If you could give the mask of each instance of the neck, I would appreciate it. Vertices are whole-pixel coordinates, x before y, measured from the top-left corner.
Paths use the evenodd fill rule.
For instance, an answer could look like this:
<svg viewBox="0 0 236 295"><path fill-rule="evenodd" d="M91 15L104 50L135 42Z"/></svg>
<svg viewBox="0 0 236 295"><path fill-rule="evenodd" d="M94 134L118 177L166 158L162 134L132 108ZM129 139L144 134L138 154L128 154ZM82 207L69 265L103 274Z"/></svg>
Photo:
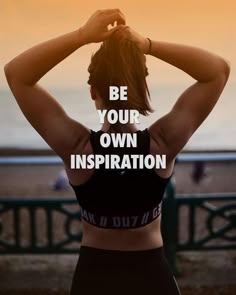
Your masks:
<svg viewBox="0 0 236 295"><path fill-rule="evenodd" d="M136 125L134 124L129 123L125 124L118 123L114 124L110 124L105 118L104 124L102 126L101 130L105 132L112 132L129 133L136 132L138 129Z"/></svg>

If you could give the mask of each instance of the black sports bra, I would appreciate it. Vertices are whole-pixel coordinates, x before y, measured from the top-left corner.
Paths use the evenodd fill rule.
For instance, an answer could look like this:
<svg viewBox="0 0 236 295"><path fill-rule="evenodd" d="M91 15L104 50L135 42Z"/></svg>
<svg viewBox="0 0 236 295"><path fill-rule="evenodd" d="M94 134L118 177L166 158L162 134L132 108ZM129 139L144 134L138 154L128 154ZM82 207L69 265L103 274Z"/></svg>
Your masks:
<svg viewBox="0 0 236 295"><path fill-rule="evenodd" d="M163 178L157 175L154 170L145 168L141 169L107 169L103 166L98 169L95 169L93 174L88 181L81 185L71 185L76 195L81 211L82 218L89 223L97 227L115 229L130 229L144 226L152 222L160 215L163 196L167 185L171 177L167 178ZM91 134L90 139L94 154L116 154L120 156L127 154L137 154L148 155L150 152L150 136L147 129L137 131L137 147L128 147L117 148L111 147L105 148L100 145L100 137L103 131L96 131L91 130Z"/></svg>

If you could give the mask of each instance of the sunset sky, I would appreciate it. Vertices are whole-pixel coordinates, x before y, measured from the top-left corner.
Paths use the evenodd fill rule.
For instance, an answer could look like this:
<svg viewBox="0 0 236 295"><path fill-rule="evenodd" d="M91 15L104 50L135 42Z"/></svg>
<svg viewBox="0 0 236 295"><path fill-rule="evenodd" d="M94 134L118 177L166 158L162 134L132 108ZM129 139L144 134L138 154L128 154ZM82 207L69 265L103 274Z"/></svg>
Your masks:
<svg viewBox="0 0 236 295"><path fill-rule="evenodd" d="M156 40L184 43L201 47L215 52L223 56L230 61L232 70L228 84L236 84L236 0L182 0L178 1L158 0L132 1L126 0L115 1L99 0L88 1L68 0L43 0L39 1L29 0L0 0L0 19L1 69L5 63L24 50L38 43L75 29L82 25L95 10L109 8L120 8L126 17L127 24L142 34ZM81 87L87 84L87 68L91 54L98 48L98 44L85 46L76 52L45 76L41 82L48 86L55 87L61 86L66 87ZM152 57L147 58L150 75L150 84L173 84L184 83L190 79L182 72ZM0 75L0 90L7 87L2 69Z"/></svg>

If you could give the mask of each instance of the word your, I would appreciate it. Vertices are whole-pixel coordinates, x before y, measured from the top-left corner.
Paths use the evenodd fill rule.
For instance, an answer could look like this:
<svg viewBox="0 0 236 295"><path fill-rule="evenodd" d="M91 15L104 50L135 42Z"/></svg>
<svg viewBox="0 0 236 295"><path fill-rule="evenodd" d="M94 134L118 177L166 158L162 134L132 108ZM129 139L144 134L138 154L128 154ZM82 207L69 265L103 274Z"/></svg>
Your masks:
<svg viewBox="0 0 236 295"><path fill-rule="evenodd" d="M148 154L150 155L134 154L130 155L124 154L126 155L121 156L114 154L109 155L93 154L88 155L84 154L80 155L80 154L71 154L70 169L99 169L103 165L105 169L141 169L145 168L150 169L166 169L166 155L155 155Z"/></svg>
<svg viewBox="0 0 236 295"><path fill-rule="evenodd" d="M135 124L139 124L139 118L140 114L139 111L133 109L129 110L128 109L122 110L123 109L117 110L111 109L109 110L98 110L99 118L100 123L103 124L105 116L107 116L107 119L110 124L115 124L118 122L122 124L126 124L128 123Z"/></svg>

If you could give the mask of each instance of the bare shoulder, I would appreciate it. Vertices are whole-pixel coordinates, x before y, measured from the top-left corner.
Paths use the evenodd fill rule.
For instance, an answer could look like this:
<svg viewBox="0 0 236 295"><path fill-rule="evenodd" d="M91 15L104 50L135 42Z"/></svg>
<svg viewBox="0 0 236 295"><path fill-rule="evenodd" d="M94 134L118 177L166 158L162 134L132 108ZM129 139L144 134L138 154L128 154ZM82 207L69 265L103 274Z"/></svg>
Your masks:
<svg viewBox="0 0 236 295"><path fill-rule="evenodd" d="M161 137L161 133L159 131L158 133L158 128L153 128L153 126L149 126L148 130L150 137L150 154L155 155L165 156L166 158L166 168L164 169L156 169L156 171L155 172L160 176L164 178L167 178L171 176L173 172L175 160L175 158L170 158L168 152L167 148L166 148L164 143Z"/></svg>
<svg viewBox="0 0 236 295"><path fill-rule="evenodd" d="M71 169L71 154L76 155L81 155L83 154L88 155L93 153L93 150L90 139L92 130L85 127L79 123L77 122L74 127L74 131L77 135L77 143L74 147L70 154L68 154L66 158L63 160L64 162L66 172L69 180L71 184L78 185L82 184L85 182L91 177L94 171L93 169Z"/></svg>
<svg viewBox="0 0 236 295"><path fill-rule="evenodd" d="M68 128L69 133L68 138L67 140L71 142L71 148L67 150L62 160L63 160L66 166L70 166L70 158L71 154L78 154L85 153L88 148L90 141L91 130L79 122L74 120L71 120L70 127L70 131Z"/></svg>

